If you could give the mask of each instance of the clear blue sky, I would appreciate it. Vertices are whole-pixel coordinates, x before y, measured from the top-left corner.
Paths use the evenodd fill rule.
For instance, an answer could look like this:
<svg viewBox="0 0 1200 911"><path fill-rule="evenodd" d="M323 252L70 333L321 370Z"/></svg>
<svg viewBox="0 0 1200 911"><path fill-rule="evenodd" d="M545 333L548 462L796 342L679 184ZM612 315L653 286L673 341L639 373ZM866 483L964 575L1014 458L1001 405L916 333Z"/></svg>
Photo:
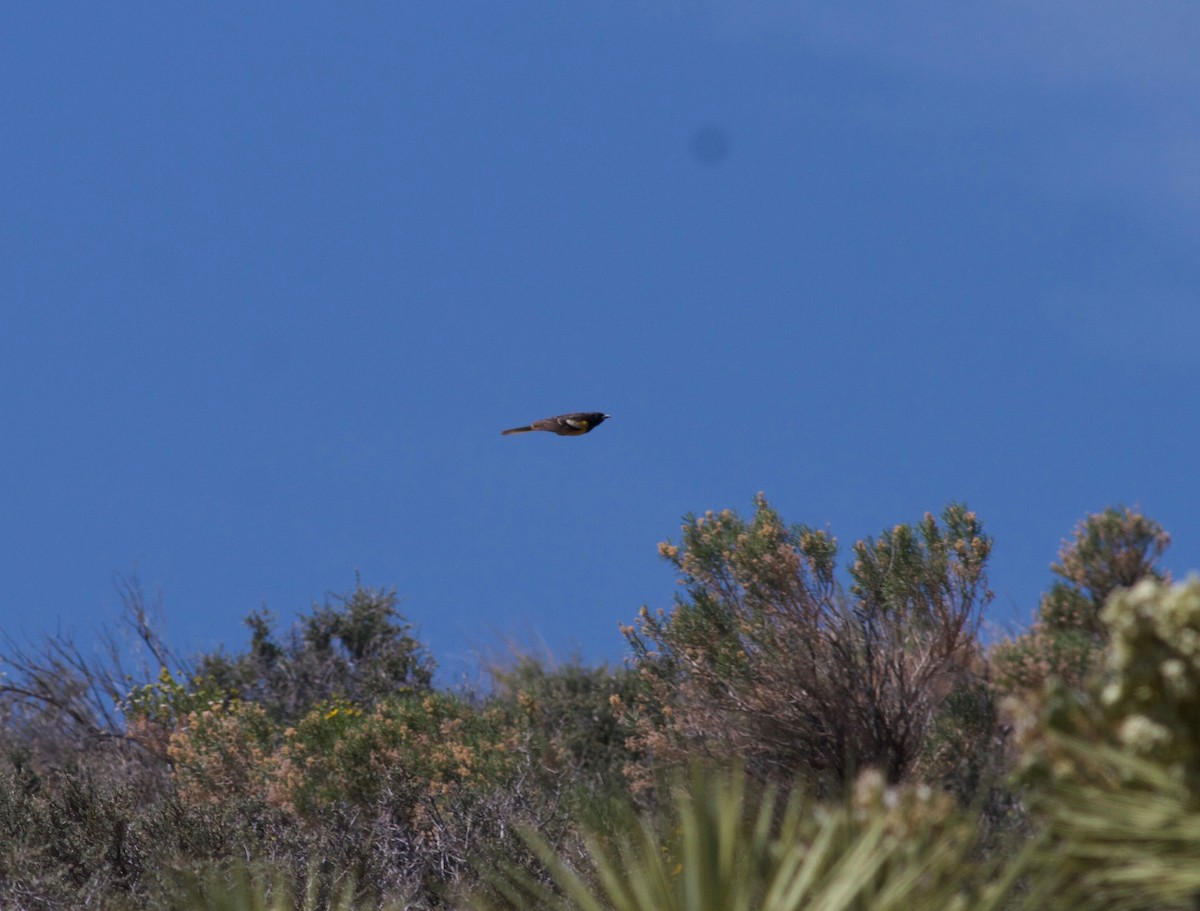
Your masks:
<svg viewBox="0 0 1200 911"><path fill-rule="evenodd" d="M1200 561L1200 4L1184 2L806 3L765 1L409 3L6 4L0 16L0 628L19 637L72 628L82 640L119 611L112 573L134 571L163 597L167 638L187 651L245 644L241 618L264 604L285 619L355 582L394 588L450 678L507 636L613 661L625 654L618 624L672 600L675 577L655 553L686 511L749 507L760 489L789 521L829 527L845 543L958 500L971 504L994 536L995 623L1028 621L1061 540L1084 514L1120 502L1140 505L1175 536L1166 564L1181 576ZM607 410L614 419L584 438L498 435L502 428L571 410Z"/></svg>

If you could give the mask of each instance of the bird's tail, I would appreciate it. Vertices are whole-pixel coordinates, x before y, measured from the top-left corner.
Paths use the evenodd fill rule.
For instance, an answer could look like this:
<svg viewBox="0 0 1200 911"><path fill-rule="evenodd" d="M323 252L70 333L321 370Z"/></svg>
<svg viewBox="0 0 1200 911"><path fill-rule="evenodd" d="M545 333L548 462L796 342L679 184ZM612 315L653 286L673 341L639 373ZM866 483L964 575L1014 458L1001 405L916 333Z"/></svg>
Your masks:
<svg viewBox="0 0 1200 911"><path fill-rule="evenodd" d="M508 435L534 431L532 426L524 426L501 431L502 435Z"/></svg>

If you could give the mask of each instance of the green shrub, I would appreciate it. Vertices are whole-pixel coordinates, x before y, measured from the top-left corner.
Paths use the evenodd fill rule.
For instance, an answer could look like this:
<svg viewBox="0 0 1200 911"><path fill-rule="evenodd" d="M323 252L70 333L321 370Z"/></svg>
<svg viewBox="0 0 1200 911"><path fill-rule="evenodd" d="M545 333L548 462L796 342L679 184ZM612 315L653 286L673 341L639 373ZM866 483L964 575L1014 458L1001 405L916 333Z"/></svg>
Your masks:
<svg viewBox="0 0 1200 911"><path fill-rule="evenodd" d="M521 716L545 746L540 765L554 778L567 783L585 801L603 800L625 790L624 768L634 757L627 743L632 731L626 720L625 706L633 702L638 691L638 679L631 670L584 666L577 658L553 667L528 655L520 655L510 666L490 668L496 685L492 701Z"/></svg>
<svg viewBox="0 0 1200 911"><path fill-rule="evenodd" d="M1058 561L1050 567L1059 578L1042 599L1033 626L1023 634L1000 643L992 650L991 658L997 690L1004 694L1041 692L1048 680L1054 677L1073 687L1080 687L1095 666L1109 635L1100 611L1113 593L1145 579L1165 580L1167 576L1154 566L1169 545L1170 537L1158 523L1131 509L1109 507L1101 513L1089 515L1077 525L1070 540L1063 541Z"/></svg>
<svg viewBox="0 0 1200 911"><path fill-rule="evenodd" d="M802 526L787 527L760 494L753 519L745 520L731 511L686 517L682 545L662 544L659 552L679 570L684 591L669 614L643 609L636 623L625 629L644 691L630 710L638 752L660 764L706 758L718 761L744 760L753 775L786 783L802 774L819 789L836 792L865 767L880 768L892 783L914 773L937 779L986 745L979 738L990 733L968 725L942 725L939 749L928 749L925 740L945 711L958 711L949 698L977 681L982 666L976 632L982 607L990 598L984 571L991 544L975 514L957 504L945 508L940 522L928 513L917 526L901 525L855 544L849 593L842 589L835 575L836 540L827 533Z"/></svg>
<svg viewBox="0 0 1200 911"><path fill-rule="evenodd" d="M420 818L427 824L431 803L461 801L484 792L509 788L526 765L521 732L501 710L476 708L449 694L431 693L424 696L384 700L367 710L344 704L317 707L285 731L277 755L271 788L273 799L304 814L323 804L340 801L370 808L386 798L393 810L415 824Z"/></svg>
<svg viewBox="0 0 1200 911"><path fill-rule="evenodd" d="M245 621L251 632L250 650L242 654L211 653L200 658L195 676L203 685L260 704L274 721L290 722L303 716L314 706L337 700L364 706L399 693L430 692L435 663L423 645L411 635L412 627L398 611L395 592L358 586L350 595L333 597L301 617L283 638L274 630L274 617L267 611L252 613Z"/></svg>

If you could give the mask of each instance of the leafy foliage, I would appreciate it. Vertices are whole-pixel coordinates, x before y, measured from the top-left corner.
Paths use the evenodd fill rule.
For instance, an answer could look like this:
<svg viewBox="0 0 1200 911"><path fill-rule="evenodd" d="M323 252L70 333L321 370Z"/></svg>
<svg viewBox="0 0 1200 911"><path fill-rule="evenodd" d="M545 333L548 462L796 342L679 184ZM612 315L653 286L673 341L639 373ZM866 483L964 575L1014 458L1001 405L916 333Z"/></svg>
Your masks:
<svg viewBox="0 0 1200 911"><path fill-rule="evenodd" d="M1113 592L1132 586L1144 579L1165 581L1168 577L1154 566L1169 545L1170 537L1156 522L1137 512L1124 507L1109 507L1101 513L1089 515L1077 525L1070 540L1064 541L1052 570L1059 578L1043 598L1034 625L1027 633L998 645L992 652L997 684L1001 692L1039 691L1052 676L1072 686L1080 686L1092 669L1108 638L1107 628L1101 618L1101 609Z"/></svg>
<svg viewBox="0 0 1200 911"><path fill-rule="evenodd" d="M199 663L196 679L262 705L273 720L294 721L319 704L337 700L366 705L397 692L428 692L436 665L422 644L411 636L412 626L399 615L395 592L360 587L345 598L333 598L302 617L282 643L274 630L272 614L265 611L252 614L245 620L252 633L249 652L232 658L221 653L205 655Z"/></svg>
<svg viewBox="0 0 1200 911"><path fill-rule="evenodd" d="M971 686L979 653L975 636L980 611L990 598L984 570L991 544L975 515L960 505L947 506L940 524L929 514L916 526L899 525L877 538L856 542L849 594L835 579L836 539L806 526L787 527L760 494L749 522L730 511L685 519L682 545L660 544L660 553L678 569L686 591L670 614L643 609L637 624L625 629L646 691L636 709L639 746L657 761L677 761L699 752L720 759L744 758L753 774L782 781L803 772L815 783L843 785L861 768L878 767L894 783L913 771L926 753L924 739L958 687ZM971 749L964 741L948 749Z"/></svg>
<svg viewBox="0 0 1200 911"><path fill-rule="evenodd" d="M623 790L623 770L633 757L627 743L632 732L626 721L624 707L634 699L639 689L636 675L631 670L584 666L576 657L554 667L530 655L519 655L511 665L490 668L495 684L494 701L524 716L530 727L545 745L542 761L578 789L580 800L602 802Z"/></svg>

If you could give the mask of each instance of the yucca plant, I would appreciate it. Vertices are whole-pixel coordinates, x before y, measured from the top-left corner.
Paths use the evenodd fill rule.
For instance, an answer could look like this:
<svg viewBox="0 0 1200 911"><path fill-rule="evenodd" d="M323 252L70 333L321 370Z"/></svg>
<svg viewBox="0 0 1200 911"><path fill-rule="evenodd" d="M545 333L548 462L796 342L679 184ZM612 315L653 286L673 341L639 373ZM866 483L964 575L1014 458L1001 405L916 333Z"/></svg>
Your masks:
<svg viewBox="0 0 1200 911"><path fill-rule="evenodd" d="M1049 840L1034 869L1034 880L1045 894L1055 895L1055 907L1115 911L1168 911L1200 908L1200 813L1186 787L1157 764L1117 749L1063 737L1056 741L1060 750L1089 771L1087 779L1072 775L1044 782L1038 789L1035 804L1046 822Z"/></svg>
<svg viewBox="0 0 1200 911"><path fill-rule="evenodd" d="M1149 579L1110 596L1100 616L1108 643L1100 670L1082 691L1061 685L1051 687L1039 700L1015 706L1019 742L1023 745L1022 769L1033 811L1046 827L1049 849L1040 857L1032 880L1056 898L1056 907L1121 911L1200 910L1200 580L1193 579L1173 587Z"/></svg>
<svg viewBox="0 0 1200 911"><path fill-rule="evenodd" d="M880 775L861 778L854 801L834 806L809 803L796 792L787 800L771 789L750 794L746 776L740 771L699 770L673 789L670 809L660 821L651 815L628 816L615 832L587 835L584 870L574 869L536 832L525 836L547 871L543 880L515 868L496 875L489 895L477 897L473 906L481 911L537 908L558 911L811 911L962 909L981 911L998 907L1011 890L1020 866L1014 862L1000 879L973 860L974 831L949 804L926 791L885 789Z"/></svg>

